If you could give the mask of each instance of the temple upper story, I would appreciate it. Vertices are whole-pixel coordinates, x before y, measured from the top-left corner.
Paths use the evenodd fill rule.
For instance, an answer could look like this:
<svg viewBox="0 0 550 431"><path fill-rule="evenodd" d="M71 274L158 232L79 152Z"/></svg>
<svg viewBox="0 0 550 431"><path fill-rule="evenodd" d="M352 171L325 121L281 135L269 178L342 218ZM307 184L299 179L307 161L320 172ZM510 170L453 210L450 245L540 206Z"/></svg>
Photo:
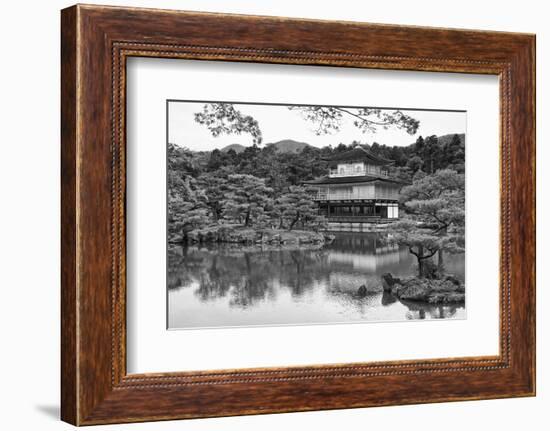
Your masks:
<svg viewBox="0 0 550 431"><path fill-rule="evenodd" d="M357 147L353 149L324 159L329 162L329 178L335 178L361 176L371 175L376 176L385 177L389 176L388 166L392 165L393 161L377 156L361 147Z"/></svg>
<svg viewBox="0 0 550 431"><path fill-rule="evenodd" d="M380 166L369 164L362 162L356 163L339 163L334 167L329 170L329 177L333 178L344 177L358 176L373 175L385 177L389 176L388 170Z"/></svg>
<svg viewBox="0 0 550 431"><path fill-rule="evenodd" d="M404 183L394 178L390 177L389 168L393 163L393 161L382 158L359 146L351 150L340 153L324 159L329 165L328 175L316 179L303 182L313 191L313 198L318 201L355 201L376 200L397 202L399 198L399 191Z"/></svg>

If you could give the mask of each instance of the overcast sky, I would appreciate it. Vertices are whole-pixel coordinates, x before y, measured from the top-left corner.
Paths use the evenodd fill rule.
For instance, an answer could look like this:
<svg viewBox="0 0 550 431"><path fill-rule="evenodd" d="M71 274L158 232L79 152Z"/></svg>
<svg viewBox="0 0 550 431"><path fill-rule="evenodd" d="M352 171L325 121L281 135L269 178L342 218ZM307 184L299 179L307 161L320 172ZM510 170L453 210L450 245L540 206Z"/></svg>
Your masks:
<svg viewBox="0 0 550 431"><path fill-rule="evenodd" d="M375 141L381 144L403 146L414 143L418 136L441 135L466 132L466 112L433 111L425 110L401 110L421 122L416 135L410 135L403 130L390 129L386 130L379 128L376 133L363 133L353 125L351 118L345 120L339 131L332 134L318 136L314 133L315 125L305 120L298 111L290 111L286 106L234 104L237 109L246 115L250 115L258 121L263 137L263 144L288 139L304 142L317 147L322 147L330 145L335 146L340 143L349 144L354 140L369 144ZM169 142L196 151L210 151L216 148L220 149L230 144L237 143L249 147L253 144L251 135L224 135L217 137L213 137L205 126L194 121L194 113L201 111L205 102L174 102L170 101L168 109L168 126Z"/></svg>

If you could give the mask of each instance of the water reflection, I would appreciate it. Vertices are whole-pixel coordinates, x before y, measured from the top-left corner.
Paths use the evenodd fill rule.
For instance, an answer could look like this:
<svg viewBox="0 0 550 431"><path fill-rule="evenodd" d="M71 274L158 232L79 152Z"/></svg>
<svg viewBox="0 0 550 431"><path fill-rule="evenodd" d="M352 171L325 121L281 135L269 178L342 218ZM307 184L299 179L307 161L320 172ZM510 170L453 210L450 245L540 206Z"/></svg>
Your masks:
<svg viewBox="0 0 550 431"><path fill-rule="evenodd" d="M170 248L168 255L168 283L169 327L174 328L322 323L364 321L454 318L464 318L464 307L437 306L400 301L391 295L380 291L382 273L391 272L398 277L414 273L414 259L407 250L390 244L377 234L338 233L334 242L327 246L296 250L279 248L263 249L225 244ZM464 273L464 255L446 256L449 270L462 278Z"/></svg>

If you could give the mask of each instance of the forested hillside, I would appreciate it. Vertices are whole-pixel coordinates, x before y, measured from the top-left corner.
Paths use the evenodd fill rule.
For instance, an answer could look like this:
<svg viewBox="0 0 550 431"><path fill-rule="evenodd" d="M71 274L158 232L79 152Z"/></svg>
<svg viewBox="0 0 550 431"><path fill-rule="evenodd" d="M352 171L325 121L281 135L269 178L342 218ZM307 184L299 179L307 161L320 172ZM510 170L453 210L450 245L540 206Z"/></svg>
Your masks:
<svg viewBox="0 0 550 431"><path fill-rule="evenodd" d="M376 143L369 145L356 142L349 145L340 144L334 147L318 148L304 144L304 148L298 153L281 151L274 145L245 147L239 154L231 148L227 151L215 150L211 152L193 152L172 144L168 144L168 182L169 234L173 241L179 241L185 232L221 221L232 222L247 226L268 226L287 229L298 227L303 229L319 227L322 222L318 217L316 206L301 185L303 181L313 179L327 174L327 163L322 159L360 145L378 155L395 161L392 174L408 183L419 170L429 174L448 168L460 173L464 173L464 134L454 135L419 137L415 143L405 147L390 146Z"/></svg>
<svg viewBox="0 0 550 431"><path fill-rule="evenodd" d="M224 169L233 173L249 174L265 179L267 185L277 190L290 185L296 185L305 180L309 180L326 174L327 165L321 159L337 153L346 151L358 145L370 150L375 154L394 161L396 170L403 179L410 179L416 171L421 170L429 174L441 169L449 168L464 173L465 134L451 134L442 136L419 137L416 142L408 146L389 146L375 142L371 145L355 142L349 145L339 144L333 147L317 148L304 143L288 140L262 146L239 147L236 152L232 145L220 150L209 152L192 152L169 143L169 157L174 157L178 154L183 155L193 167L185 173L193 176L198 176L203 173L213 173L220 170L219 175L225 175ZM303 150L296 152L296 144L289 148L276 144L289 142L303 145Z"/></svg>

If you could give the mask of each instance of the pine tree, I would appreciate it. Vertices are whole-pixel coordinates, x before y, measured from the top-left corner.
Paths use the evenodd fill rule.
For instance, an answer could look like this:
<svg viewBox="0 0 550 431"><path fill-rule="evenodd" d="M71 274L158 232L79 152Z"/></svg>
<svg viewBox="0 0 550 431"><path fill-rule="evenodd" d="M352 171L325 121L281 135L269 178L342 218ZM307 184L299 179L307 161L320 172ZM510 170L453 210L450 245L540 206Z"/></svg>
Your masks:
<svg viewBox="0 0 550 431"><path fill-rule="evenodd" d="M464 175L452 170L447 169L438 171L432 175L427 175L420 170L414 177L412 185L403 188L401 192L401 201L407 217L392 225L392 233L397 241L409 247L409 251L417 258L420 277L427 277L425 261L438 253L440 270L443 266L443 251L454 253L464 251L465 203L465 186Z"/></svg>
<svg viewBox="0 0 550 431"><path fill-rule="evenodd" d="M168 216L168 240L173 243L178 242L185 241L189 232L194 229L202 227L206 225L210 222L208 209L206 205L204 196L194 177L198 170L197 164L193 154L188 150L169 143L167 150L168 176L168 192L167 196Z"/></svg>
<svg viewBox="0 0 550 431"><path fill-rule="evenodd" d="M457 172L464 173L465 155L465 148L458 134L454 134L450 142L446 145L444 149L445 155L445 163L448 167L457 171Z"/></svg>
<svg viewBox="0 0 550 431"><path fill-rule="evenodd" d="M414 147L415 151L417 154L421 154L424 148L424 140L422 136L419 136L416 141Z"/></svg>
<svg viewBox="0 0 550 431"><path fill-rule="evenodd" d="M410 158L407 163L407 167L411 172L413 174L420 170L421 170L422 167L424 163L421 157L417 156L413 156L415 157Z"/></svg>
<svg viewBox="0 0 550 431"><path fill-rule="evenodd" d="M187 177L183 181L179 190L169 190L168 197L168 230L169 242L185 242L190 231L208 225L210 221L209 214L202 191L197 188L195 179L191 177Z"/></svg>
<svg viewBox="0 0 550 431"><path fill-rule="evenodd" d="M202 175L197 179L197 183L204 193L204 199L205 203L210 209L214 222L216 222L220 219L222 211L222 201L227 191L227 172L223 169Z"/></svg>
<svg viewBox="0 0 550 431"><path fill-rule="evenodd" d="M437 156L438 158L439 145L437 136L433 135L424 139L424 144L421 151L421 156L423 160L423 170L429 174L433 174L436 169Z"/></svg>
<svg viewBox="0 0 550 431"><path fill-rule="evenodd" d="M312 191L302 186L291 186L289 191L280 197L276 203L279 209L282 219L288 230L292 230L299 223L303 229L308 226L314 227L324 223L324 218L319 216L317 204L312 197Z"/></svg>
<svg viewBox="0 0 550 431"><path fill-rule="evenodd" d="M243 174L233 174L228 176L227 181L227 192L222 202L223 210L223 214L226 219L237 221L248 227L252 225L255 219L259 217L264 212L264 208L270 204L272 194L273 190L265 185L265 180L251 175Z"/></svg>

